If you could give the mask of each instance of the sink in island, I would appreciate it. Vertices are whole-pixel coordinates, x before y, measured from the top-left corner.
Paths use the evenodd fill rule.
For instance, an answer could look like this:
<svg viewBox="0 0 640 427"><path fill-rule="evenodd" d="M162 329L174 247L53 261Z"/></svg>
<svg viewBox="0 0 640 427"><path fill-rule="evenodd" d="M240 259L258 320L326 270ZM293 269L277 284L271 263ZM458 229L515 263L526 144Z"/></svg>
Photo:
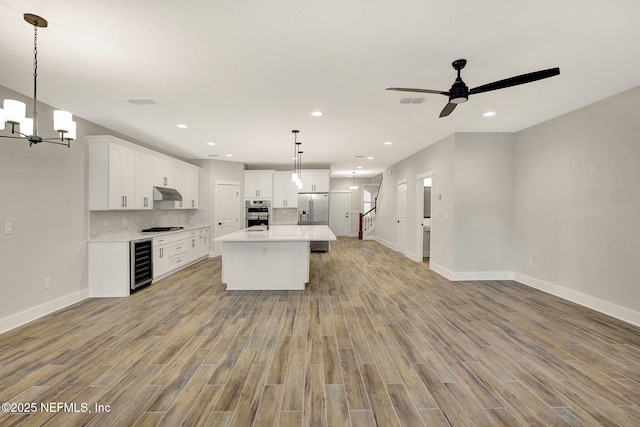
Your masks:
<svg viewBox="0 0 640 427"><path fill-rule="evenodd" d="M268 228L252 227L219 237L213 240L222 243L222 282L227 285L227 290L304 290L309 279L310 257L310 241L331 241L337 239L327 225L275 225Z"/></svg>

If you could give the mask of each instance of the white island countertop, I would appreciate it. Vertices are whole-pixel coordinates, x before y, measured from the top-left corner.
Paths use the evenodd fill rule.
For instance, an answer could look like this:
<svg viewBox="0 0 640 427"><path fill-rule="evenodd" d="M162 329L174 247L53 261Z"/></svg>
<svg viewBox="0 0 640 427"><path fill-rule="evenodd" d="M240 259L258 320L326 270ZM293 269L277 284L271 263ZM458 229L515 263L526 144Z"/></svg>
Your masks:
<svg viewBox="0 0 640 427"><path fill-rule="evenodd" d="M336 240L334 233L325 225L276 225L268 227L251 227L213 239L222 243L222 282L227 285L227 290L305 290L305 284L309 282L310 261L310 242Z"/></svg>
<svg viewBox="0 0 640 427"><path fill-rule="evenodd" d="M268 230L265 227L257 226L230 233L226 235L213 239L214 241L227 242L263 242L267 241L280 242L313 241L329 241L336 240L336 237L327 225L271 225Z"/></svg>

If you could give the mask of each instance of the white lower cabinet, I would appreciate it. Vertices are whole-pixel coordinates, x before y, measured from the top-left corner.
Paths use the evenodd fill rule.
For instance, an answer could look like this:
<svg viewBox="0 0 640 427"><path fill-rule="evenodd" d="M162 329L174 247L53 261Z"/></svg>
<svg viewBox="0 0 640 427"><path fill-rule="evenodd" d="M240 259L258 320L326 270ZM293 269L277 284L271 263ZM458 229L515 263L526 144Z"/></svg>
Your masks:
<svg viewBox="0 0 640 427"><path fill-rule="evenodd" d="M160 236L153 239L153 278L155 279L165 275L208 254L208 242L209 228L203 228L186 232L176 233L165 236ZM203 240L207 242L207 249L206 253L201 249L199 249L199 242L202 235Z"/></svg>
<svg viewBox="0 0 640 427"><path fill-rule="evenodd" d="M121 297L130 295L130 247L131 241L122 240L118 241L90 241L88 245L88 261L89 289L91 297ZM153 280L168 276L177 270L209 255L209 226L184 232L174 233L153 237L152 244Z"/></svg>

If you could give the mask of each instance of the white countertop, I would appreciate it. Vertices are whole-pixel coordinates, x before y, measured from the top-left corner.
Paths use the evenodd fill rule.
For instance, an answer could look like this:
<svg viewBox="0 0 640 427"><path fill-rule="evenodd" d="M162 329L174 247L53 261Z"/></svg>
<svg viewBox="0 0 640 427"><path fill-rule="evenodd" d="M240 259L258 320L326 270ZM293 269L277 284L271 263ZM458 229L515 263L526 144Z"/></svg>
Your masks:
<svg viewBox="0 0 640 427"><path fill-rule="evenodd" d="M91 238L87 241L92 242L128 242L140 240L148 239L160 236L192 231L201 229L205 228L209 228L209 226L198 226L194 227L189 227L184 229L171 231L161 232L129 233L120 235L108 236Z"/></svg>
<svg viewBox="0 0 640 427"><path fill-rule="evenodd" d="M267 230L262 227L252 227L238 231L213 239L214 241L229 242L246 242L281 241L327 241L336 240L336 237L327 225L273 225Z"/></svg>

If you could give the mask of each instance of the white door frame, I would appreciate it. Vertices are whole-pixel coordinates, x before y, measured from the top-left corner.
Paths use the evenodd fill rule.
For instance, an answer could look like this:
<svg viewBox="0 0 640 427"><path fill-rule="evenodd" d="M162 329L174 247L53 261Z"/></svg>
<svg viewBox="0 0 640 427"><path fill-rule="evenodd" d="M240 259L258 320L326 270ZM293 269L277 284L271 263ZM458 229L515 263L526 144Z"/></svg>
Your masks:
<svg viewBox="0 0 640 427"><path fill-rule="evenodd" d="M405 204L404 208L405 214L405 235L404 250L401 249L399 243L399 233L398 235L399 220L397 219L396 230L396 250L404 255L407 255L408 250L406 242L407 242L407 236L408 214L408 179L405 178L398 181L396 185L396 219L399 218L398 211L398 187L403 184L407 186L407 190Z"/></svg>
<svg viewBox="0 0 640 427"><path fill-rule="evenodd" d="M423 225L424 191L424 179L430 177L431 177L433 182L434 177L433 171L428 171L418 174L416 177L416 236L417 234L416 243L416 249L414 261L418 262L422 262L423 258L422 253L423 255L424 234ZM432 205L432 226L433 224L433 203ZM432 202L433 200L433 190L432 191ZM429 239L431 243L434 239ZM432 253L432 248L430 248L430 253ZM432 184L433 189L433 183Z"/></svg>

